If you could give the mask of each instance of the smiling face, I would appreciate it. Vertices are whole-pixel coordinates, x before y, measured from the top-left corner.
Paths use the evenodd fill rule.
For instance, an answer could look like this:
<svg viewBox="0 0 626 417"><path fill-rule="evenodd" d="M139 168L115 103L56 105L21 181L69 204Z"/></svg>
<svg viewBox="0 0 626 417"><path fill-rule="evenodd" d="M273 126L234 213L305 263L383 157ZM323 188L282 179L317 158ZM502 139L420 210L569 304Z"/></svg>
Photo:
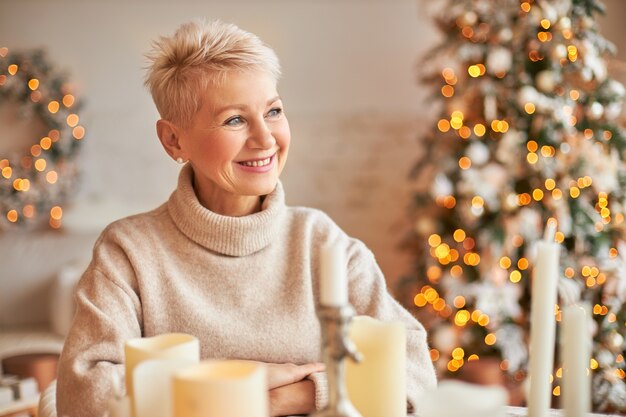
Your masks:
<svg viewBox="0 0 626 417"><path fill-rule="evenodd" d="M179 150L176 156L190 161L194 172L194 187L200 201L204 206L221 214L234 215L248 214L258 209L260 202L259 196L267 195L274 190L287 158L290 140L290 130L273 78L262 71L229 71L220 83L209 83L201 107L187 128L175 128Z"/></svg>

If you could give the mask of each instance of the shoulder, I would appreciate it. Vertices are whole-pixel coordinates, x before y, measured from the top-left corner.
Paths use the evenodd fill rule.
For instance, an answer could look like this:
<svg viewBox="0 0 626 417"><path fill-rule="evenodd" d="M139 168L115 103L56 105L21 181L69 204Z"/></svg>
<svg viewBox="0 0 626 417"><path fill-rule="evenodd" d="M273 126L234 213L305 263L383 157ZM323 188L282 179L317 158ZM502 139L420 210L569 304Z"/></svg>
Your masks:
<svg viewBox="0 0 626 417"><path fill-rule="evenodd" d="M148 211L128 216L114 221L104 228L96 243L96 247L109 243L118 244L123 246L131 244L136 244L139 240L145 244L149 242L150 236L160 229L155 225L163 225L169 218L165 203L155 209Z"/></svg>

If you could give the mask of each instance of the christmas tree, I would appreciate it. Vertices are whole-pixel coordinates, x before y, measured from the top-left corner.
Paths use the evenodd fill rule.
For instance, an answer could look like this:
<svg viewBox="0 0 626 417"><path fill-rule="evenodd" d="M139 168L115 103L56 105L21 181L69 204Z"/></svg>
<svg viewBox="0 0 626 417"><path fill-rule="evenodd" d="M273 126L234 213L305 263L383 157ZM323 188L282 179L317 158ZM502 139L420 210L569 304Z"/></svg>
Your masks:
<svg viewBox="0 0 626 417"><path fill-rule="evenodd" d="M536 246L548 221L557 221L556 239L561 245L559 300L554 312L558 323L562 306L578 302L590 303L593 311L591 374L593 409L626 411L624 340L626 329L626 224L624 220L626 205L626 136L619 122L625 89L608 74L607 63L615 47L599 34L596 19L604 6L596 0L451 0L442 2L435 18L444 38L423 61L423 80L435 88L433 101L440 104L437 126L421 141L424 151L412 174L417 189L412 210L415 220L409 244L416 257L415 274L401 281L402 291L414 288L410 308L429 330L432 358L442 376L453 376L471 361L497 356L502 371L513 380L523 381L527 376L531 278ZM560 394L561 366L557 352L553 377L554 397Z"/></svg>

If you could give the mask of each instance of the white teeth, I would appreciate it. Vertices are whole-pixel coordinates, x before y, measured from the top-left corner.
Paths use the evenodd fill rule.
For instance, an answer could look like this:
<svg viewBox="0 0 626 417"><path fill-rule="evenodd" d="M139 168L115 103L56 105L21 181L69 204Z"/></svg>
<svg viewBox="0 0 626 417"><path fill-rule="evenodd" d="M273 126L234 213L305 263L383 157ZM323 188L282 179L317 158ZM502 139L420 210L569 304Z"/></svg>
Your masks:
<svg viewBox="0 0 626 417"><path fill-rule="evenodd" d="M266 159L258 161L246 161L241 163L242 165L252 167L260 167L265 166L269 164L271 160L271 158L266 158Z"/></svg>

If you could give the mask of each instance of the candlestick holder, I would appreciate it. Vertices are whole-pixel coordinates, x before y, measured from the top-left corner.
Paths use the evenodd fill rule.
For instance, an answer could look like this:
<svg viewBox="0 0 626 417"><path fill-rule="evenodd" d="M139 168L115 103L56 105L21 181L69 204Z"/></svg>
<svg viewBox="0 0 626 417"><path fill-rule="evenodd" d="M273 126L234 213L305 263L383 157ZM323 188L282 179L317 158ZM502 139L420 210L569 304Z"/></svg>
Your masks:
<svg viewBox="0 0 626 417"><path fill-rule="evenodd" d="M349 338L348 333L354 313L353 307L347 305L341 306L320 306L318 310L318 317L321 325L322 341L322 357L326 367L328 383L328 394L329 398L328 405L323 409L311 415L311 417L361 417L361 414L357 411L348 398L345 382L345 358L348 357L357 362L362 361L362 356L357 350L355 345Z"/></svg>

